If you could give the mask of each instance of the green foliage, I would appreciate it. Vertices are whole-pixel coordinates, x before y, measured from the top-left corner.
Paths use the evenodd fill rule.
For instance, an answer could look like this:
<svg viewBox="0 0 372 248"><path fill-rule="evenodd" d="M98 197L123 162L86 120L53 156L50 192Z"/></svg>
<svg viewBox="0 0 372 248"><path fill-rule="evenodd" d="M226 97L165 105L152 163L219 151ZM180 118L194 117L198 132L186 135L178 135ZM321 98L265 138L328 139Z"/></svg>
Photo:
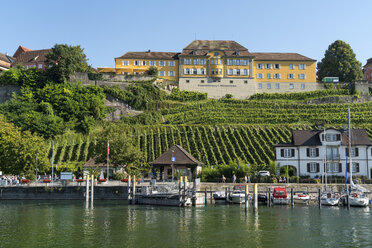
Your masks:
<svg viewBox="0 0 372 248"><path fill-rule="evenodd" d="M34 88L39 88L44 86L46 81L46 79L44 76L42 71L36 68L25 69L24 67L20 66L19 66L15 68L10 68L9 70L1 72L0 75L0 85L5 85L28 86Z"/></svg>
<svg viewBox="0 0 372 248"><path fill-rule="evenodd" d="M113 176L114 180L119 180L127 178L127 174L121 171L117 171L113 173Z"/></svg>
<svg viewBox="0 0 372 248"><path fill-rule="evenodd" d="M121 90L119 86L110 86L112 87L104 86L103 88L105 93L110 94L110 95L123 101L133 108L139 110L148 110L150 105L154 104L158 101L163 101L165 93L154 86L150 83L138 83L136 84L130 84L125 90Z"/></svg>
<svg viewBox="0 0 372 248"><path fill-rule="evenodd" d="M88 76L89 80L103 80L103 75L102 73L88 72Z"/></svg>
<svg viewBox="0 0 372 248"><path fill-rule="evenodd" d="M251 100L290 100L301 101L319 98L330 96L349 95L350 95L350 91L346 89L331 89L333 84L329 85L328 83L327 88L329 89L323 90L319 90L306 92L296 93L262 93L256 94L250 97Z"/></svg>
<svg viewBox="0 0 372 248"><path fill-rule="evenodd" d="M350 45L345 42L340 40L336 40L335 42L330 45L326 51L323 59L317 65L317 75L319 80L321 80L325 77L339 77L340 82L352 82L356 80L360 80L363 78L362 67L361 63L356 59L356 56L352 49Z"/></svg>
<svg viewBox="0 0 372 248"><path fill-rule="evenodd" d="M47 61L46 60L47 68L46 72L49 78L56 82L63 82L69 80L69 76L77 72L89 72L91 69L87 62L87 58L83 51L83 49L79 46L70 46L66 44L56 44L52 49L52 51L46 55Z"/></svg>
<svg viewBox="0 0 372 248"><path fill-rule="evenodd" d="M207 98L207 93L203 93L194 91L182 91L178 88L174 88L171 93L171 94L167 96L168 99L178 101L184 102L187 101L195 101L206 100Z"/></svg>
<svg viewBox="0 0 372 248"><path fill-rule="evenodd" d="M72 162L62 162L57 165L57 170L55 171L56 173L67 172L71 172L76 173L74 172L79 172L83 171L83 164L82 162L78 162L74 161ZM50 174L52 170L50 166L48 171Z"/></svg>
<svg viewBox="0 0 372 248"><path fill-rule="evenodd" d="M158 68L154 66L150 66L146 72L146 74L149 74L147 75L157 77L158 75Z"/></svg>
<svg viewBox="0 0 372 248"><path fill-rule="evenodd" d="M233 97L233 95L231 94L227 94L222 98L228 99L232 99Z"/></svg>
<svg viewBox="0 0 372 248"><path fill-rule="evenodd" d="M16 174L29 176L35 173L36 163L39 172L43 172L46 170L48 162L47 155L47 147L42 138L32 134L28 131L22 133L20 130L10 123L6 122L4 118L0 116L0 170L7 174Z"/></svg>
<svg viewBox="0 0 372 248"><path fill-rule="evenodd" d="M227 178L232 178L232 175L235 174L237 178L242 178L247 175L247 176L251 174L251 171L247 164L242 160L241 159L237 159L226 165L226 164L217 165L212 167L204 167L201 173L202 182L203 181L217 181L217 180L222 178L222 174L223 175Z"/></svg>

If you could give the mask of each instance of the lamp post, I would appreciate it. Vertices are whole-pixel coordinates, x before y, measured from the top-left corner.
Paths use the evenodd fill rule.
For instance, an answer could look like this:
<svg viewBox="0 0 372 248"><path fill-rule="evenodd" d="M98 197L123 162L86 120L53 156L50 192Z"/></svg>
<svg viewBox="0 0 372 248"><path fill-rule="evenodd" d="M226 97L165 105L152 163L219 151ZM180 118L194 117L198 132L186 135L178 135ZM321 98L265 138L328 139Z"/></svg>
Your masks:
<svg viewBox="0 0 372 248"><path fill-rule="evenodd" d="M36 156L36 164L35 171L36 181L37 183L37 178L38 164L38 157L39 153L37 153Z"/></svg>

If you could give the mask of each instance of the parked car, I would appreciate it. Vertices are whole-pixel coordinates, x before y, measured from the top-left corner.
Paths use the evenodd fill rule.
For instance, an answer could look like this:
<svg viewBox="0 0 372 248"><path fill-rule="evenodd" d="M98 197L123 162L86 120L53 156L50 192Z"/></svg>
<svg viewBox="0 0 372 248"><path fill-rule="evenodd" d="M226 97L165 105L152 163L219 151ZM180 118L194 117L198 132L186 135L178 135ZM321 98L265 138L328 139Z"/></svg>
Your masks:
<svg viewBox="0 0 372 248"><path fill-rule="evenodd" d="M259 171L258 173L258 177L259 176L263 177L270 176L270 172L268 171Z"/></svg>

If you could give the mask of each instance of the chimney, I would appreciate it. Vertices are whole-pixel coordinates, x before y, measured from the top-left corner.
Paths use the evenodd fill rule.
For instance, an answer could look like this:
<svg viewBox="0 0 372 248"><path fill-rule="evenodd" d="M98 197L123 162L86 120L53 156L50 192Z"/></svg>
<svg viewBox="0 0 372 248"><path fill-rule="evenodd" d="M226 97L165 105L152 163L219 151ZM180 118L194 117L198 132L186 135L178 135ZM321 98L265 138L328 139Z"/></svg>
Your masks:
<svg viewBox="0 0 372 248"><path fill-rule="evenodd" d="M152 50L148 49L147 53L150 53L151 51Z"/></svg>

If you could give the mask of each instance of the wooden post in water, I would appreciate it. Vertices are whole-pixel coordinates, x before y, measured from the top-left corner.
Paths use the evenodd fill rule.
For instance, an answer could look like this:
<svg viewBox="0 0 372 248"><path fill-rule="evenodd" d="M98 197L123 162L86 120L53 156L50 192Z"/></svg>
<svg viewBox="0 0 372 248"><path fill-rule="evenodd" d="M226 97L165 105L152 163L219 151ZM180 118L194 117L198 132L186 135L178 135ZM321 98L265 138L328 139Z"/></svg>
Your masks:
<svg viewBox="0 0 372 248"><path fill-rule="evenodd" d="M92 175L91 190L91 208L93 208L94 193L94 175Z"/></svg>
<svg viewBox="0 0 372 248"><path fill-rule="evenodd" d="M248 198L249 193L248 186L249 185L245 185L245 212L249 211L248 210L248 203L249 205Z"/></svg>
<svg viewBox="0 0 372 248"><path fill-rule="evenodd" d="M291 188L291 206L294 206L294 197L293 192L294 194L293 189L294 188Z"/></svg>
<svg viewBox="0 0 372 248"><path fill-rule="evenodd" d="M253 210L254 212L258 212L258 187L257 183L255 184L254 185L254 201Z"/></svg>
<svg viewBox="0 0 372 248"><path fill-rule="evenodd" d="M128 204L132 203L131 202L131 177L129 174L128 178L127 187L128 187L127 191L128 195Z"/></svg>
<svg viewBox="0 0 372 248"><path fill-rule="evenodd" d="M271 206L271 188L269 188L268 195L268 199L267 199L269 207Z"/></svg>
<svg viewBox="0 0 372 248"><path fill-rule="evenodd" d="M228 200L228 189L226 186L225 191L225 199L227 203Z"/></svg>
<svg viewBox="0 0 372 248"><path fill-rule="evenodd" d="M212 185L210 188L210 202L212 205L213 201L213 196Z"/></svg>
<svg viewBox="0 0 372 248"><path fill-rule="evenodd" d="M86 208L90 207L89 206L89 175L87 175L85 176L86 182L86 189L85 193L86 203Z"/></svg>
<svg viewBox="0 0 372 248"><path fill-rule="evenodd" d="M321 190L319 187L318 192L318 206L320 209L321 205Z"/></svg>
<svg viewBox="0 0 372 248"><path fill-rule="evenodd" d="M207 205L207 198L208 200L207 195L207 187L205 187L205 205Z"/></svg>
<svg viewBox="0 0 372 248"><path fill-rule="evenodd" d="M186 190L187 176L184 177L183 186L183 204L185 207L186 201Z"/></svg>
<svg viewBox="0 0 372 248"><path fill-rule="evenodd" d="M135 202L136 188L136 177L137 176L133 175L133 181L132 196L132 203L134 206Z"/></svg>

